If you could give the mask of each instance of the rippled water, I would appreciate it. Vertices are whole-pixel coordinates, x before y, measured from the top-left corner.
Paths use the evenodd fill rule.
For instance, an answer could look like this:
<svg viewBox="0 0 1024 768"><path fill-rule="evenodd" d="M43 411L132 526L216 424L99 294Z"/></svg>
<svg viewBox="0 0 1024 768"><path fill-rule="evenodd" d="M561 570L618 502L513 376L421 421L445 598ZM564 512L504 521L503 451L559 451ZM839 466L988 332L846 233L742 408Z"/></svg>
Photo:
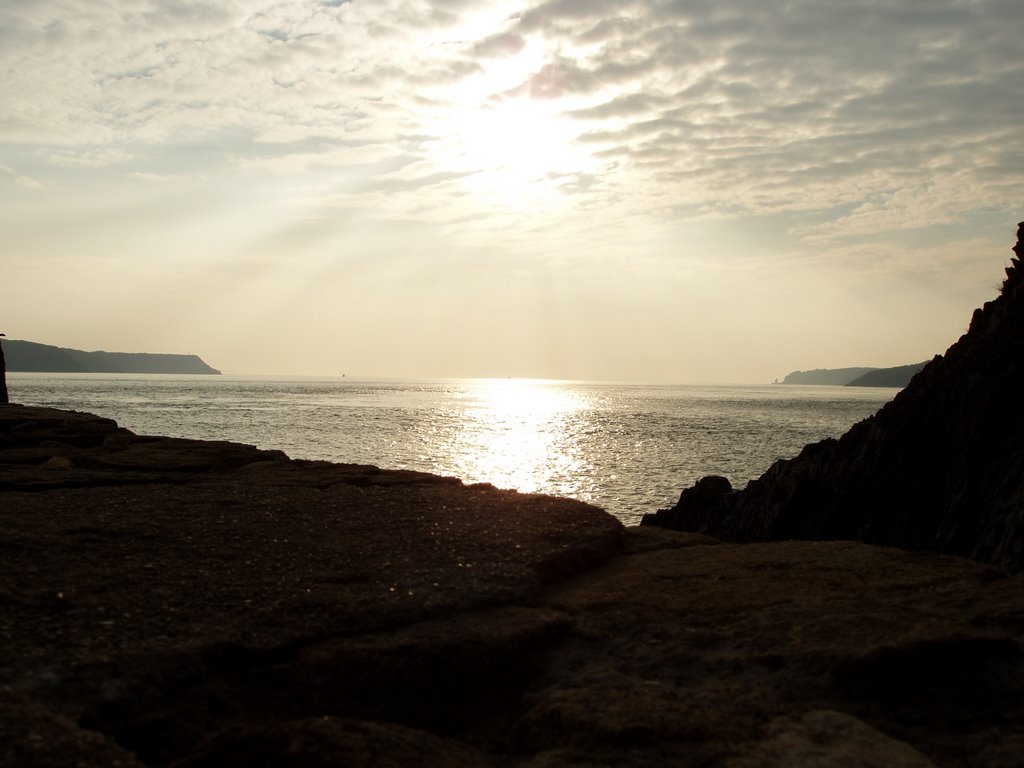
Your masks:
<svg viewBox="0 0 1024 768"><path fill-rule="evenodd" d="M777 459L793 456L807 443L840 434L894 397L894 389L827 387L654 386L520 380L369 381L325 379L8 373L12 401L86 411L113 418L136 433L228 440L283 450L290 456L420 470L508 488L570 496L599 505L629 524L645 513L673 504L681 490L705 474L723 474L737 487L758 476Z"/></svg>

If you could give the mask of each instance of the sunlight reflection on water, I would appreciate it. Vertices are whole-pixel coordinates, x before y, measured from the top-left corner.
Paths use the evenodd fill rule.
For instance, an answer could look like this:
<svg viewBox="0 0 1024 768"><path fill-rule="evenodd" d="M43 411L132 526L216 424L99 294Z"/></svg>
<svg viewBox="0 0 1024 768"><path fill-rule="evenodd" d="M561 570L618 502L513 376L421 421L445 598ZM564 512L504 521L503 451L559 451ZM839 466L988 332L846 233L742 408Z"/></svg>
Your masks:
<svg viewBox="0 0 1024 768"><path fill-rule="evenodd" d="M567 478L578 474L585 462L568 426L578 412L588 407L586 399L579 393L545 382L529 380L481 380L474 382L467 394L453 451L457 476L473 482L489 482L499 487L515 488L525 492L536 492L564 485Z"/></svg>

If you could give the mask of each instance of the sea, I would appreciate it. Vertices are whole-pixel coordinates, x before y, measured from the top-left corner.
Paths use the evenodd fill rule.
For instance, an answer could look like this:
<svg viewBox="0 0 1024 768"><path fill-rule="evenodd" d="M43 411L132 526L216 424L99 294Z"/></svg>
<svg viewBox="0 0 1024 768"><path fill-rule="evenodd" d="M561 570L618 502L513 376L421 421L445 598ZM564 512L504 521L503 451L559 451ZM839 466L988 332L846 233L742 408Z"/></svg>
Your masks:
<svg viewBox="0 0 1024 768"><path fill-rule="evenodd" d="M302 458L422 471L505 488L570 497L599 506L629 525L637 523L643 514L674 505L682 489L708 474L725 475L737 489L761 475L776 460L795 456L805 444L840 435L892 399L898 389L791 385L737 386L659 385L513 379L375 380L336 378L106 374L8 373L11 402L89 412L112 419L135 433L244 443Z"/></svg>

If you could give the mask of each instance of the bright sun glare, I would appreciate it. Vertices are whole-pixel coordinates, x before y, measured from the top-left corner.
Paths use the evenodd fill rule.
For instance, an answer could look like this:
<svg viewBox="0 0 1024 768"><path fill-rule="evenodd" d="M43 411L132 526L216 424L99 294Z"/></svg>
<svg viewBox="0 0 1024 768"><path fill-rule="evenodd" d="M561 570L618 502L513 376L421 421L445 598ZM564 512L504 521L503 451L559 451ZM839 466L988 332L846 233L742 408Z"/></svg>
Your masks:
<svg viewBox="0 0 1024 768"><path fill-rule="evenodd" d="M578 125L564 114L567 105L557 99L531 97L529 81L542 65L542 41L531 41L518 54L485 62L480 71L438 94L441 108L433 114L433 133L438 137L433 146L434 161L441 167L469 172L466 183L474 192L505 203L528 203L539 197L551 196L569 175L592 170L593 158L575 141L579 132Z"/></svg>
<svg viewBox="0 0 1024 768"><path fill-rule="evenodd" d="M538 184L548 180L548 175L558 173L568 158L572 136L568 135L568 126L547 104L535 102L525 97L514 96L496 103L458 111L452 118L452 128L457 140L457 150L468 164L493 176L497 182L517 185Z"/></svg>

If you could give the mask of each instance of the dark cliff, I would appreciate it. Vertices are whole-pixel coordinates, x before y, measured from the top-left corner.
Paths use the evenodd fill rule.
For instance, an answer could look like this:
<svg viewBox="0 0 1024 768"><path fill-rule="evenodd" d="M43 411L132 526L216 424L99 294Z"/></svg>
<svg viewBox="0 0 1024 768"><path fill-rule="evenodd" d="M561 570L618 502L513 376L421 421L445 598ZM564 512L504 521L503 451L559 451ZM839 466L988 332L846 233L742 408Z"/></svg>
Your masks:
<svg viewBox="0 0 1024 768"><path fill-rule="evenodd" d="M676 506L645 517L642 524L703 533L734 541L761 541L790 539L843 539L968 556L1015 572L1024 570L1024 411L1019 404L1024 387L1024 225L1019 225L1013 260L999 296L974 312L968 331L943 355L934 357L888 405L841 437L806 446L796 458L780 461L741 491L732 491L722 479L706 479L684 492Z"/></svg>
<svg viewBox="0 0 1024 768"><path fill-rule="evenodd" d="M126 373L183 374L220 374L196 355L182 354L134 353L95 351L90 352L19 340L6 340L7 369L16 372Z"/></svg>

